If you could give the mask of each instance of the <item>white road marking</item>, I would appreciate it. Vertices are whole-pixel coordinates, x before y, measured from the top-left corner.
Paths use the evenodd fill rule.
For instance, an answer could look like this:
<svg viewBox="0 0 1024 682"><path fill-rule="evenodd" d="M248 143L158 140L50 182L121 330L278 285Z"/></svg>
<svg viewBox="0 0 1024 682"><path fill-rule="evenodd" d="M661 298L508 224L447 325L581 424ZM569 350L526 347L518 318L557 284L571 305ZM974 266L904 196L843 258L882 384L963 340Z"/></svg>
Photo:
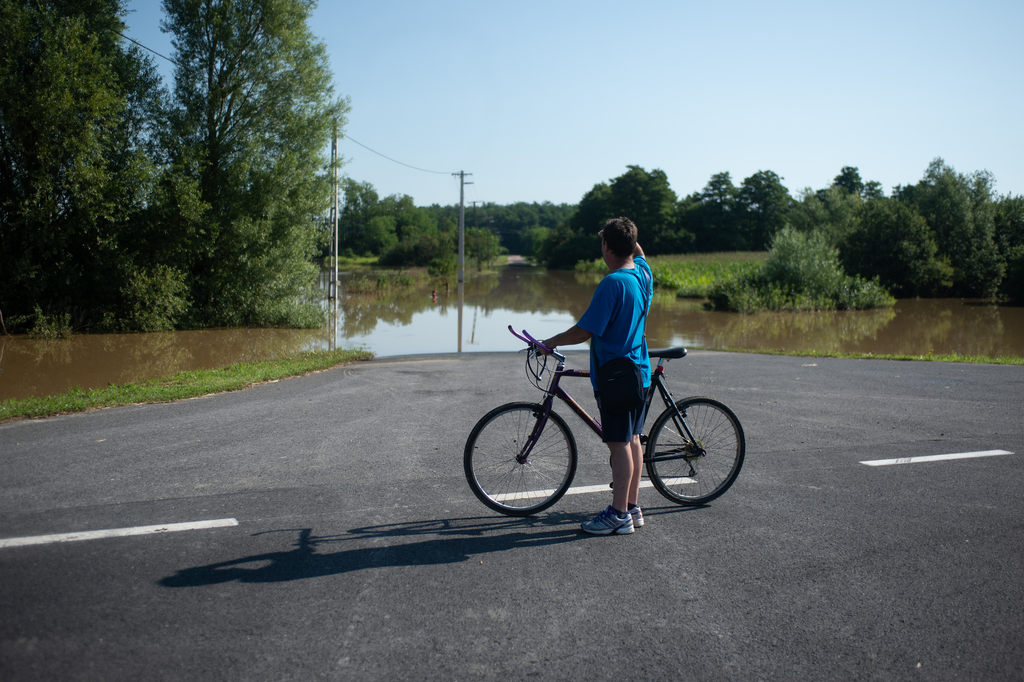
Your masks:
<svg viewBox="0 0 1024 682"><path fill-rule="evenodd" d="M493 499L500 502L533 498L546 498L554 493L554 489L547 489L494 495ZM611 490L608 484L570 487L564 495L570 495L603 492L607 492ZM663 480L666 485L673 485L694 483L694 479L686 478L667 478ZM640 488L654 487L650 481L641 481Z"/></svg>
<svg viewBox="0 0 1024 682"><path fill-rule="evenodd" d="M0 539L0 548L78 541L105 538L152 534L234 526L239 525L237 520L233 518L125 528L23 537L18 538Z"/></svg>
<svg viewBox="0 0 1024 682"><path fill-rule="evenodd" d="M1003 450L991 450L985 451L947 454L926 456L910 457L876 460L862 461L859 463L870 466L884 466L961 459L975 458L1006 455L1015 454L1011 452Z"/></svg>

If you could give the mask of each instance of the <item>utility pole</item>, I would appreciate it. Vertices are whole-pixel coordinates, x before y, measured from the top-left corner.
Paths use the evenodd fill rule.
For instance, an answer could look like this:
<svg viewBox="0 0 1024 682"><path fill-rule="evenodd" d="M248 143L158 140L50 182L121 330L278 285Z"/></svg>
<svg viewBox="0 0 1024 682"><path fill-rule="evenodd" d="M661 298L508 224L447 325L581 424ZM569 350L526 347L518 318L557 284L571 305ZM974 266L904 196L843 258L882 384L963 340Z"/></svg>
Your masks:
<svg viewBox="0 0 1024 682"><path fill-rule="evenodd" d="M331 209L331 249L332 265L330 269L330 281L328 287L329 295L333 302L332 324L333 328L331 345L332 349L337 349L338 305L338 254L339 250L338 219L338 164L337 153L338 131L338 120L335 118L332 139L332 148L331 161L333 185L333 199Z"/></svg>
<svg viewBox="0 0 1024 682"><path fill-rule="evenodd" d="M465 176L473 174L461 171L451 175L460 177L460 197L459 220L459 235L458 258L458 283L462 284L464 281L464 257L465 235L464 202L464 185L474 183L465 181Z"/></svg>

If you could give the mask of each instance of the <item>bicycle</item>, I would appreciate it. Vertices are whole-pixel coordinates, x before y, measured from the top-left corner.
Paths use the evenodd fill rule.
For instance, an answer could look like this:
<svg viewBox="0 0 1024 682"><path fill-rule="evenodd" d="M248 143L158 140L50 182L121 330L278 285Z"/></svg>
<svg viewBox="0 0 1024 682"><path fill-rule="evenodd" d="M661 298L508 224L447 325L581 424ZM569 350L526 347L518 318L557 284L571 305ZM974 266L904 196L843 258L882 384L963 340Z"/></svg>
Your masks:
<svg viewBox="0 0 1024 682"><path fill-rule="evenodd" d="M568 491L577 470L577 445L567 422L552 409L557 396L600 437L603 433L600 425L559 385L562 377L589 378L590 370L565 369L566 356L544 346L525 331L519 334L509 325L509 332L528 344L526 368L534 386L546 393L541 403L513 402L495 408L482 417L471 432L464 450L464 473L474 494L489 508L509 516L526 516L545 510L557 502ZM745 437L738 418L726 405L709 397L690 397L676 402L665 384L664 364L669 360L685 358L686 348L676 347L649 350L649 357L659 359L646 394L642 419L645 424L656 391L667 407L656 419L649 435L641 435L646 472L653 486L667 499L681 505L702 505L722 495L736 480L745 456ZM543 383L549 356L558 362L546 387Z"/></svg>

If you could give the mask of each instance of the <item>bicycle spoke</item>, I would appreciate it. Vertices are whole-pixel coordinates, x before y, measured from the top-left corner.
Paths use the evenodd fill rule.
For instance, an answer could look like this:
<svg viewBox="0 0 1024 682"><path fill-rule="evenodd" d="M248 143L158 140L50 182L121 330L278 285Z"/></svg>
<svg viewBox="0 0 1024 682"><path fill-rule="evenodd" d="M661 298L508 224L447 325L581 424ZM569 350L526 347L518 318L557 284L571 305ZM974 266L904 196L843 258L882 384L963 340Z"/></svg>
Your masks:
<svg viewBox="0 0 1024 682"><path fill-rule="evenodd" d="M575 444L567 427L560 417L552 413L524 463L520 463L518 459L535 428L540 406L523 403L515 403L498 408L484 417L475 428L466 446L465 463L467 479L475 494L488 506L507 514L524 515L546 508L564 494L575 472L576 460Z"/></svg>
<svg viewBox="0 0 1024 682"><path fill-rule="evenodd" d="M694 398L677 403L692 439L688 437L679 423L679 417L673 409L666 410L655 423L648 446L648 474L660 492L668 498L682 504L697 504L711 500L724 492L734 481L742 462L745 446L742 431L734 415L722 404L707 398Z"/></svg>

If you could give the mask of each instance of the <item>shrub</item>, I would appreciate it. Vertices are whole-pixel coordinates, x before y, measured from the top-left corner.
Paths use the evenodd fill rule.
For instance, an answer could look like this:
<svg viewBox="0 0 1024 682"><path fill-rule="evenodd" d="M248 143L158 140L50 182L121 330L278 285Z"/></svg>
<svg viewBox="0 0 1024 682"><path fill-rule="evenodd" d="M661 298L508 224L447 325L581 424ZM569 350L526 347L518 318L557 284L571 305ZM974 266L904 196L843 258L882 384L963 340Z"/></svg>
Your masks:
<svg viewBox="0 0 1024 682"><path fill-rule="evenodd" d="M708 292L708 308L749 313L765 310L779 311L869 309L894 305L895 300L878 281L846 276L838 262L838 251L828 243L827 237L821 233L804 234L787 227L780 231L774 238L767 258L761 268L716 281Z"/></svg>
<svg viewBox="0 0 1024 682"><path fill-rule="evenodd" d="M127 284L121 289L122 303L121 328L126 331L152 332L173 330L178 319L188 308L186 297L188 292L185 273L163 265L158 265L150 270L135 270L129 275Z"/></svg>
<svg viewBox="0 0 1024 682"><path fill-rule="evenodd" d="M72 332L71 323L71 316L68 312L49 315L45 314L37 303L34 307L34 323L29 335L36 338L49 339L66 339L70 337Z"/></svg>

